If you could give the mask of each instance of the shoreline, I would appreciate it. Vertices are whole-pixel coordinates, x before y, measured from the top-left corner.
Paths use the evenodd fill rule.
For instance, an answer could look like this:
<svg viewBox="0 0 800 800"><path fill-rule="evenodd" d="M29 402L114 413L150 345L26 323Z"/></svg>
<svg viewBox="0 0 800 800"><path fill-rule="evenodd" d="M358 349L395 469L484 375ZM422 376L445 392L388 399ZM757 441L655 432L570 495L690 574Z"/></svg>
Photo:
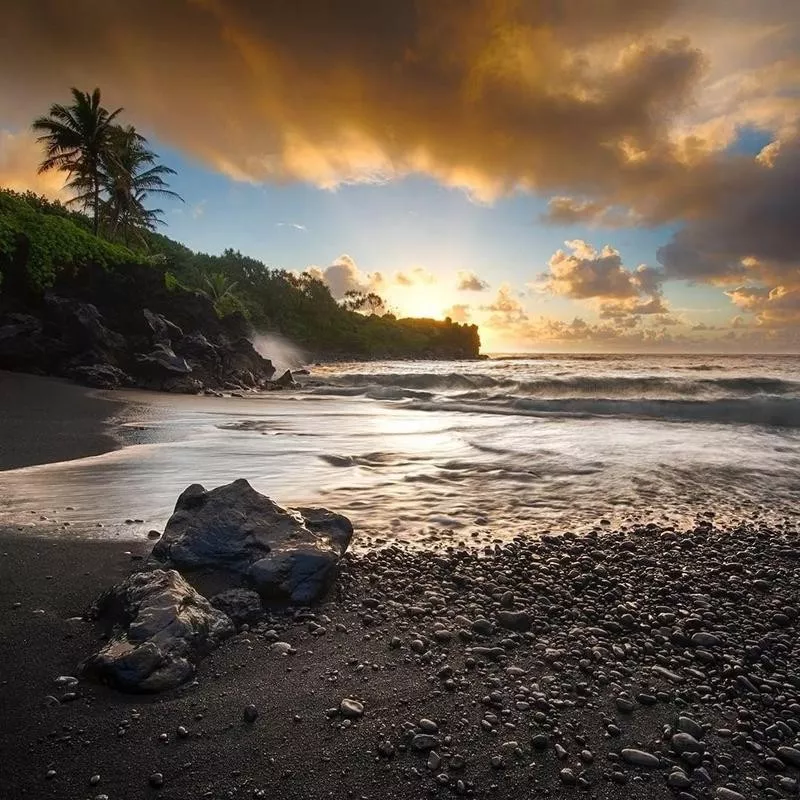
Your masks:
<svg viewBox="0 0 800 800"><path fill-rule="evenodd" d="M701 521L686 532L647 526L595 535L549 536L475 550L456 548L416 552L398 547L347 558L336 591L320 606L298 613L279 612L229 640L200 663L194 680L175 691L153 696L122 694L82 678L70 692L55 685L58 675L74 675L77 663L100 645L94 627L75 620L104 588L135 568L152 544L49 540L0 535L0 643L3 771L0 780L3 798L224 798L280 798L377 797L400 800L429 796L554 797L750 800L770 787L776 797L797 792L800 763L800 680L796 674L800 599L797 527L721 530ZM356 698L364 705L364 716L346 721L336 710L343 698ZM254 723L243 720L243 709L253 703L260 714ZM158 792L149 783L154 772L164 777ZM286 641L289 653L279 655L272 644Z"/></svg>
<svg viewBox="0 0 800 800"><path fill-rule="evenodd" d="M73 460L103 454L119 449L122 445L108 429L108 423L123 406L125 399L75 384L63 379L0 370L0 470L10 470L25 467Z"/></svg>

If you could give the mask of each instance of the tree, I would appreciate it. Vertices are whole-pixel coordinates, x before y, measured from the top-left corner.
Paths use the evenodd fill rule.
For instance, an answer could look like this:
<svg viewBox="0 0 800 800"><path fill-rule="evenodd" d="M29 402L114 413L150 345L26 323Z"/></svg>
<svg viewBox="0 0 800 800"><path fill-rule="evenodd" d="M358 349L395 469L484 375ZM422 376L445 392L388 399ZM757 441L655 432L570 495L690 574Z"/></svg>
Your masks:
<svg viewBox="0 0 800 800"><path fill-rule="evenodd" d="M52 104L48 115L37 118L32 125L34 132L39 133L38 142L44 145L46 156L39 168L39 174L55 169L68 173L67 186L76 192L76 196L69 202L81 204L85 209L91 209L93 218L93 230L96 235L99 229L101 184L104 159L108 156L114 120L122 112L121 107L111 112L101 105L100 89L96 88L91 95L72 86L73 105Z"/></svg>
<svg viewBox="0 0 800 800"><path fill-rule="evenodd" d="M212 272L204 275L203 280L204 287L203 292L211 299L218 314L224 316L234 311L242 310L241 302L235 291L238 284L223 272Z"/></svg>
<svg viewBox="0 0 800 800"><path fill-rule="evenodd" d="M386 312L386 306L384 300L378 295L372 292L366 293L356 290L349 290L345 293L342 303L343 307L351 311L356 311L370 314L371 315L379 315Z"/></svg>
<svg viewBox="0 0 800 800"><path fill-rule="evenodd" d="M147 139L137 132L133 126L113 126L110 133L108 150L103 158L101 182L107 196L101 205L102 218L111 236L115 238L121 235L126 246L132 236L143 242L142 230L153 231L161 220L162 209L149 209L144 206L148 196L154 194L182 199L176 192L170 190L164 178L168 175L176 174L174 170L157 162L158 155L147 148Z"/></svg>

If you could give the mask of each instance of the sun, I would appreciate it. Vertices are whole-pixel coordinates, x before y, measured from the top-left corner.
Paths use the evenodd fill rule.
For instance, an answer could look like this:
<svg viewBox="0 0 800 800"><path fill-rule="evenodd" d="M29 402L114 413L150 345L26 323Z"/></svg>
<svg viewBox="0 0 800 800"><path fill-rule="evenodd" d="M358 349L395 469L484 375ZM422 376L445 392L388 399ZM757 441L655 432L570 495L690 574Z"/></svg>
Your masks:
<svg viewBox="0 0 800 800"><path fill-rule="evenodd" d="M441 291L431 284L422 286L402 287L393 287L386 299L390 307L399 316L440 319L444 317L444 310L449 304L443 297Z"/></svg>

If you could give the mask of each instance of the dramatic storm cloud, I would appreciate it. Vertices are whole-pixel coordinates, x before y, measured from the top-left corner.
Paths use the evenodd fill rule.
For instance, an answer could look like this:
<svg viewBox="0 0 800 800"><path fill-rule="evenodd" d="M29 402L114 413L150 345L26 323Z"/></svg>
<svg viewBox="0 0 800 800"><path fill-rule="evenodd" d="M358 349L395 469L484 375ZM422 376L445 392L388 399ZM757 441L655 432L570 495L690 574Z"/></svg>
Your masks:
<svg viewBox="0 0 800 800"><path fill-rule="evenodd" d="M109 106L122 105L144 132L236 180L282 185L296 180L324 189L422 175L482 203L535 193L550 201L546 211L530 212L528 225L576 226L575 241L591 236L586 228L610 230L610 247L597 252L575 247L550 259L546 284L550 297L575 301L596 318L538 326L536 335L603 338L613 327L621 336L642 325L670 327L669 287L677 282L712 284L726 307L742 314L735 330L788 331L783 341L795 340L800 263L800 4L776 0L597 0L340 0L334 3L317 0L143 0L137 3L45 0L7 4L0 56L0 96L4 101L0 140L0 184L57 194L57 176L35 177L36 150L26 127L71 85L102 88ZM392 258L390 272L374 257L366 273L344 256L326 268L311 268L340 298L346 290L402 290L408 309L460 306L457 292L487 290L483 262L450 261L449 295L433 296L445 283L426 277L437 265L423 253L418 263ZM530 301L510 285L501 287L496 301L473 305L469 314L483 325L534 318ZM618 231L670 225L645 260L653 265L632 270L621 263ZM694 332L705 335L722 324L717 318ZM528 277L546 265L527 263ZM492 284L509 280L505 271Z"/></svg>
<svg viewBox="0 0 800 800"><path fill-rule="evenodd" d="M66 84L101 84L109 97L123 98L126 108L159 134L235 177L251 179L304 179L323 186L422 172L486 198L521 187L556 188L617 182L624 171L643 184L658 178L650 163L641 171L630 154L662 148L660 172L673 160L666 143L670 120L690 102L692 87L704 68L704 56L685 38L650 39L677 8L677 0L608 0L597 4L508 0L381 0L262 2L255 0L145 0L136 4L46 1L6 8L4 24L16 34L0 51L2 91L24 121L41 108L42 100L60 96Z"/></svg>

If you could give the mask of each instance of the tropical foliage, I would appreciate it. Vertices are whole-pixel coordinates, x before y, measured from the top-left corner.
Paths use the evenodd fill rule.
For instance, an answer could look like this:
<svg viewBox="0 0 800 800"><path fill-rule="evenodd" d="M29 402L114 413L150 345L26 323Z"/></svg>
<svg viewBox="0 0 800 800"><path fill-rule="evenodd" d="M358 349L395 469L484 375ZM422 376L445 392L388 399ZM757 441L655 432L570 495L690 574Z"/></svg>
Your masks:
<svg viewBox="0 0 800 800"><path fill-rule="evenodd" d="M91 235L91 220L83 214L37 196L0 190L0 276L5 277L0 287L0 301L15 284L18 288L20 271L25 271L29 291L39 292L56 283L61 287L80 284L81 268L97 264L124 280L132 272L126 266L136 262L159 272L166 288L194 290L211 297L220 316L239 313L247 317L257 331L276 331L305 347L312 357L477 357L480 345L477 326L430 319L399 319L392 315L353 311L335 300L325 284L311 275L270 268L261 262L230 249L219 255L200 254L160 234L144 231L145 247L136 251Z"/></svg>
<svg viewBox="0 0 800 800"><path fill-rule="evenodd" d="M87 218L81 214L71 213L59 204L53 204L30 193L23 195L0 189L0 273L10 273L16 265L23 274L28 288L33 291L39 291L52 285L59 273L74 272L89 264L96 264L107 269L120 269L126 264L142 261L142 256L124 247L92 235ZM5 289L8 290L8 281L4 281Z"/></svg>
<svg viewBox="0 0 800 800"><path fill-rule="evenodd" d="M160 271L157 282L171 291L187 290L208 296L220 317L241 314L258 330L279 332L319 356L368 357L477 357L480 345L477 326L429 319L399 319L387 312L382 298L373 293L350 292L338 303L325 283L309 274L270 268L262 262L228 248L220 256L198 253L156 232L162 211L149 205L153 196L178 198L166 181L175 171L161 164L143 136L132 126L118 123L122 109L106 110L98 88L90 94L73 88L71 105L53 104L48 113L32 123L45 152L39 171L63 171L72 198L66 205L39 197L0 189L0 287L6 300L34 295L54 286L79 291L82 277L89 281L96 266L119 275L121 284L135 280L149 282L152 273L125 267L134 264Z"/></svg>

